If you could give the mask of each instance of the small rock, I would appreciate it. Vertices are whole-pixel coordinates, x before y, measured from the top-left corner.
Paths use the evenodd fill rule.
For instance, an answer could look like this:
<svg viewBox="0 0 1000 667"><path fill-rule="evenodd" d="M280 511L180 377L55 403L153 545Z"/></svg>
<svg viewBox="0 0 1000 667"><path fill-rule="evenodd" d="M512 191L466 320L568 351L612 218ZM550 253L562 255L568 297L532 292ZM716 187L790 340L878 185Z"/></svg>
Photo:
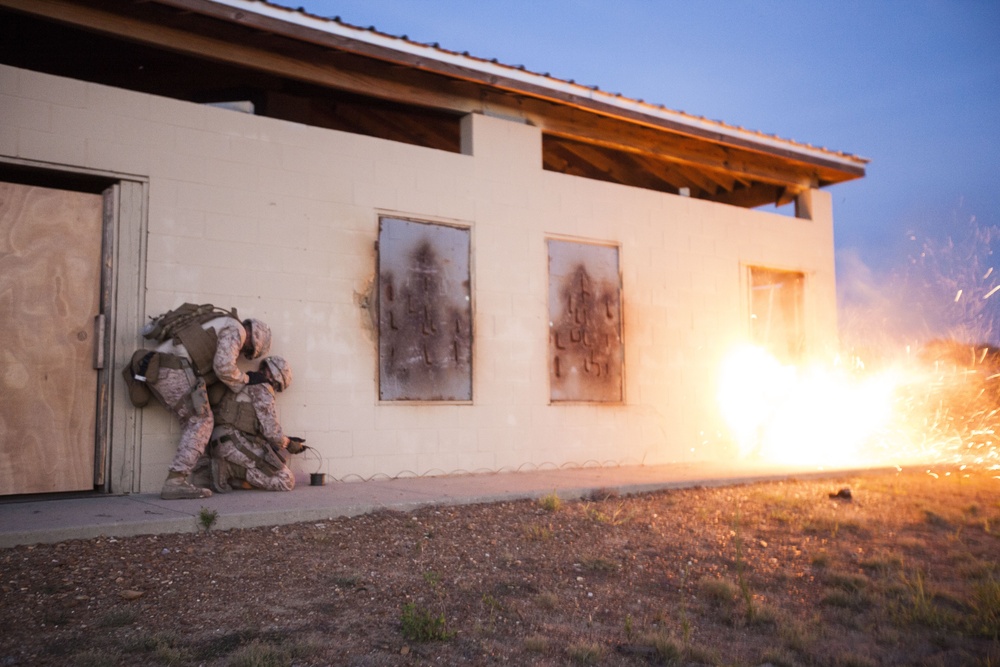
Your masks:
<svg viewBox="0 0 1000 667"><path fill-rule="evenodd" d="M404 645L400 650L400 654L405 656L409 654L410 650L410 648L406 645Z"/></svg>
<svg viewBox="0 0 1000 667"><path fill-rule="evenodd" d="M829 494L829 498L835 499L852 500L852 493L850 488L841 488L838 492Z"/></svg>
<svg viewBox="0 0 1000 667"><path fill-rule="evenodd" d="M119 593L119 595L122 599L130 601L135 600L143 596L143 592L134 590L124 590Z"/></svg>

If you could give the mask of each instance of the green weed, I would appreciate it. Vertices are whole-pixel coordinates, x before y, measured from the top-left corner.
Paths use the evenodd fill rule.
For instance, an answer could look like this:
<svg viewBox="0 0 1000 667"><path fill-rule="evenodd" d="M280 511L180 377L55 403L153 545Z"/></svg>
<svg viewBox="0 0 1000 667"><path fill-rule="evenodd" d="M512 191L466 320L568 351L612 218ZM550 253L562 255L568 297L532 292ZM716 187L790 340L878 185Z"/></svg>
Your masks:
<svg viewBox="0 0 1000 667"><path fill-rule="evenodd" d="M603 511L599 508L591 506L587 508L587 515L595 522L613 526L623 525L629 522L633 516L626 509L625 502L621 502L609 512Z"/></svg>
<svg viewBox="0 0 1000 667"><path fill-rule="evenodd" d="M682 570L680 589L680 615L682 630L682 636L685 646L689 643L692 631L692 625L688 613L686 599L686 585L688 573L688 569L686 565Z"/></svg>
<svg viewBox="0 0 1000 667"><path fill-rule="evenodd" d="M866 571L877 574L884 577L894 574L903 568L903 560L899 555L885 554L871 557L860 562L861 567Z"/></svg>
<svg viewBox="0 0 1000 667"><path fill-rule="evenodd" d="M904 586L903 599L895 605L894 609L896 621L903 624L914 623L923 625L936 630L943 630L953 628L955 624L954 615L934 604L934 596L928 586L924 573L917 569L910 578L906 577L905 573L901 575Z"/></svg>
<svg viewBox="0 0 1000 667"><path fill-rule="evenodd" d="M733 539L738 586L746 608L746 619L750 624L754 623L756 610L754 604L753 595L746 572L746 563L743 551L743 542L741 528L741 516L738 511L734 518Z"/></svg>
<svg viewBox="0 0 1000 667"><path fill-rule="evenodd" d="M360 575L355 573L333 573L330 578L330 583L336 587L345 588L355 588L361 583L362 579Z"/></svg>
<svg viewBox="0 0 1000 667"><path fill-rule="evenodd" d="M489 623L491 627L494 625L496 617L503 609L502 604L496 598L489 594L483 594L482 599L483 605L487 608L489 615Z"/></svg>
<svg viewBox="0 0 1000 667"><path fill-rule="evenodd" d="M951 522L944 517L930 510L924 510L925 517L925 521L932 526L942 528L951 528L952 526Z"/></svg>
<svg viewBox="0 0 1000 667"><path fill-rule="evenodd" d="M536 604L543 609L552 610L556 609L559 605L559 597L553 592L546 591L538 594L535 598Z"/></svg>
<svg viewBox="0 0 1000 667"><path fill-rule="evenodd" d="M826 583L834 587L845 591L854 592L862 591L868 588L869 582L866 577L859 575L831 572L825 576Z"/></svg>
<svg viewBox="0 0 1000 667"><path fill-rule="evenodd" d="M715 606L730 605L735 601L738 591L736 585L725 579L710 579L700 581L698 585L699 591L703 598Z"/></svg>
<svg viewBox="0 0 1000 667"><path fill-rule="evenodd" d="M792 515L783 510L773 510L770 514L770 519L777 524L785 525L792 524L793 519Z"/></svg>
<svg viewBox="0 0 1000 667"><path fill-rule="evenodd" d="M525 538L532 541L546 541L552 538L553 532L551 528L537 524L532 524L525 527L523 531Z"/></svg>
<svg viewBox="0 0 1000 667"><path fill-rule="evenodd" d="M1000 599L1000 579L990 579L975 586L973 590L973 599L972 603L974 614L970 622L971 626L970 631L976 636L995 640L1000 639Z"/></svg>
<svg viewBox="0 0 1000 667"><path fill-rule="evenodd" d="M73 655L72 664L76 667L115 667L120 664L120 654L116 651L110 651L103 649L89 649Z"/></svg>
<svg viewBox="0 0 1000 667"><path fill-rule="evenodd" d="M604 651L600 644L583 642L570 645L567 649L567 653L570 659L577 664L590 665L600 664L604 656Z"/></svg>
<svg viewBox="0 0 1000 667"><path fill-rule="evenodd" d="M534 653L544 653L548 651L549 647L549 642L547 638L541 635L534 635L527 637L524 641L525 650Z"/></svg>
<svg viewBox="0 0 1000 667"><path fill-rule="evenodd" d="M103 627L120 627L132 624L139 618L138 612L130 608L119 608L110 610L102 615L97 622L98 626Z"/></svg>
<svg viewBox="0 0 1000 667"><path fill-rule="evenodd" d="M279 646L257 640L253 641L240 647L231 655L226 663L228 667L288 667L292 662L292 656L288 651Z"/></svg>
<svg viewBox="0 0 1000 667"><path fill-rule="evenodd" d="M169 667L189 664L191 657L189 652L183 647L160 645L152 652L152 656L155 662Z"/></svg>
<svg viewBox="0 0 1000 667"><path fill-rule="evenodd" d="M141 634L132 636L122 644L122 649L129 653L144 653L155 652L159 650L173 648L179 641L178 637L172 633L163 632L150 635L148 634Z"/></svg>
<svg viewBox="0 0 1000 667"><path fill-rule="evenodd" d="M549 512L556 512L560 510L562 506L562 501L556 493L554 492L545 495L538 499L538 503L541 508Z"/></svg>
<svg viewBox="0 0 1000 667"><path fill-rule="evenodd" d="M768 649L760 656L764 664L774 667L795 667L800 664L795 655L787 649L778 647Z"/></svg>
<svg viewBox="0 0 1000 667"><path fill-rule="evenodd" d="M643 636L641 643L646 646L651 647L654 651L658 664L678 664L684 653L683 648L670 633L665 630L658 631L649 633Z"/></svg>
<svg viewBox="0 0 1000 667"><path fill-rule="evenodd" d="M838 589L831 589L821 598L821 603L830 606L859 611L868 607L869 603L865 595L857 591L853 591Z"/></svg>
<svg viewBox="0 0 1000 667"><path fill-rule="evenodd" d="M618 564L604 558L598 557L597 558L585 559L580 563L585 569L592 572L607 573L617 572L620 569Z"/></svg>
<svg viewBox="0 0 1000 667"><path fill-rule="evenodd" d="M198 519L199 523L205 531L209 531L217 521L218 517L218 511L203 507L199 511Z"/></svg>
<svg viewBox="0 0 1000 667"><path fill-rule="evenodd" d="M434 641L446 641L455 634L447 630L444 613L436 615L426 609L416 607L413 603L408 603L403 606L401 618L403 636L413 641L423 642Z"/></svg>

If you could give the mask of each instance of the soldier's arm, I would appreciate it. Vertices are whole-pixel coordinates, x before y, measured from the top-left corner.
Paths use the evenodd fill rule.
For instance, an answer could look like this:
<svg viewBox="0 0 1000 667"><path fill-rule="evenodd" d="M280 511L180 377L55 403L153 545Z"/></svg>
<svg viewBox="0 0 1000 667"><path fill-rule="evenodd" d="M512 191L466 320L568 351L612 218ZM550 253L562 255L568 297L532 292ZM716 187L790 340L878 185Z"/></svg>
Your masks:
<svg viewBox="0 0 1000 667"><path fill-rule="evenodd" d="M260 427L260 435L272 445L279 448L286 448L289 440L284 434L277 415L273 389L267 384L249 385L246 390L250 396Z"/></svg>
<svg viewBox="0 0 1000 667"><path fill-rule="evenodd" d="M245 340L246 333L242 326L234 320L229 320L226 324L218 329L218 341L216 350L213 360L213 368L216 376L234 392L239 392L247 383L249 377L237 367L237 360Z"/></svg>

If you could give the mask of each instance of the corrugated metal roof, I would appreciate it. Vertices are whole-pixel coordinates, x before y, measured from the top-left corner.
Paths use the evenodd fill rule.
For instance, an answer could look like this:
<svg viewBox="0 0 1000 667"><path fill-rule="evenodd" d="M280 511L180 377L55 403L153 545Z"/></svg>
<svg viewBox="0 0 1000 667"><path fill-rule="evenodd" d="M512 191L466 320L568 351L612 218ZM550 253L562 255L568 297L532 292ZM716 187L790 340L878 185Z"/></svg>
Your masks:
<svg viewBox="0 0 1000 667"><path fill-rule="evenodd" d="M349 24L337 17L331 18L314 15L300 7L295 9L260 0L211 0L218 4L353 40L413 57L430 59L440 63L472 70L487 76L493 76L575 98L585 105L589 102L648 117L652 121L665 121L675 125L685 126L701 133L709 132L717 134L722 138L729 137L807 156L819 157L855 167L868 163L869 159L733 125L680 111L670 109L661 104L654 104L601 90L598 86L586 86L575 82L528 70L523 66L507 65L496 60L477 57L465 52L459 53L442 48L438 43L419 43L402 36L396 36L378 31L374 26L366 28Z"/></svg>

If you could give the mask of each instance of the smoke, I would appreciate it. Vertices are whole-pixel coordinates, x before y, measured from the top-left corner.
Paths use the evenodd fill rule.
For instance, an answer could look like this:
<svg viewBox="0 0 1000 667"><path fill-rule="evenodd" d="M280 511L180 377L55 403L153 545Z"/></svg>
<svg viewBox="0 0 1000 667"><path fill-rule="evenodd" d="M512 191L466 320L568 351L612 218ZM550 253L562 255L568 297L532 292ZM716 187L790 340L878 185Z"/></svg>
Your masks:
<svg viewBox="0 0 1000 667"><path fill-rule="evenodd" d="M839 314L842 346L850 350L877 351L881 354L907 347L919 347L934 339L946 339L971 344L992 344L1000 330L1000 267L995 267L994 243L1000 240L1000 228L978 224L974 215L960 220L954 214L952 219L930 231L907 231L905 260L895 267L874 268L865 264L858 251L851 249L839 251L837 257Z"/></svg>
<svg viewBox="0 0 1000 667"><path fill-rule="evenodd" d="M1000 267L995 267L994 243L1000 240L1000 228L979 224L974 216L953 216L937 226L910 230L905 237L906 259L895 267L880 269L867 265L856 250L838 252L838 291L841 345L846 354L863 361L868 369L895 367L905 380L896 387L892 423L878 435L878 446L891 455L941 464L997 467L1000 454L1000 351L995 343L1000 329Z"/></svg>

